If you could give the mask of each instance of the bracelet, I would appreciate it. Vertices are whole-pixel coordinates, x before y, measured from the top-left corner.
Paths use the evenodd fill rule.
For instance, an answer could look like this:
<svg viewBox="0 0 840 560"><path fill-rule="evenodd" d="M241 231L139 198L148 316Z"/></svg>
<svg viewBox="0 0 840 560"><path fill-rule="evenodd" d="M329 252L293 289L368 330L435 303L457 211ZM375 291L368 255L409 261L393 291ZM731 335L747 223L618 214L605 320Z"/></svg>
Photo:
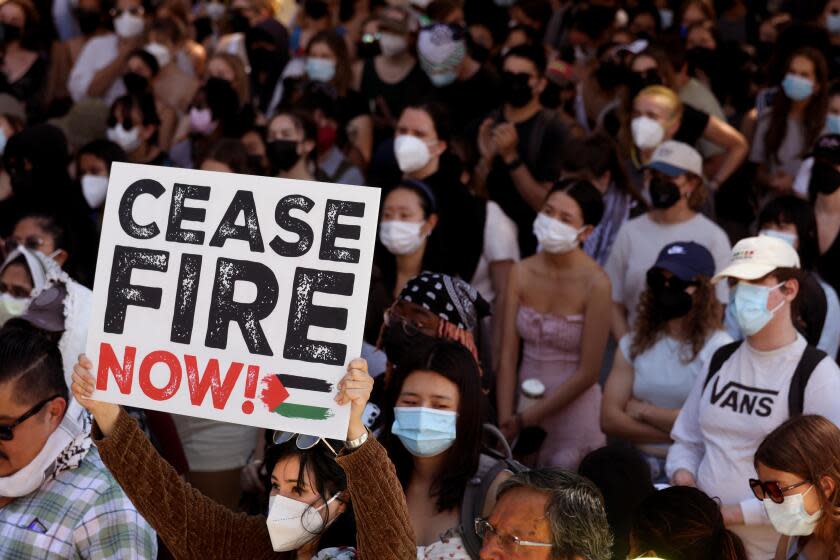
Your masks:
<svg viewBox="0 0 840 560"><path fill-rule="evenodd" d="M365 427L365 432L357 438L352 440L347 440L345 444L347 449L354 450L360 447L368 440L369 436L369 430Z"/></svg>
<svg viewBox="0 0 840 560"><path fill-rule="evenodd" d="M517 156L514 160L509 163L505 163L507 171L513 171L523 165L523 161L518 157Z"/></svg>

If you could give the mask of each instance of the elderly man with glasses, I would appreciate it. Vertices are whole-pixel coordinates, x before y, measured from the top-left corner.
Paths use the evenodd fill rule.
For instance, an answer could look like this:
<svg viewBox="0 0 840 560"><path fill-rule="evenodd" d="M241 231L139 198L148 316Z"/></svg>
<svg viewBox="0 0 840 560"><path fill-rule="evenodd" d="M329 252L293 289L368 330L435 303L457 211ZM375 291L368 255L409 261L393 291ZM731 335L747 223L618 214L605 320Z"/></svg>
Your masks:
<svg viewBox="0 0 840 560"><path fill-rule="evenodd" d="M19 558L154 559L157 554L156 535L126 496L103 464L89 437L90 424L86 414L67 414L68 390L64 377L61 356L56 346L33 329L9 326L0 330L0 558Z"/></svg>

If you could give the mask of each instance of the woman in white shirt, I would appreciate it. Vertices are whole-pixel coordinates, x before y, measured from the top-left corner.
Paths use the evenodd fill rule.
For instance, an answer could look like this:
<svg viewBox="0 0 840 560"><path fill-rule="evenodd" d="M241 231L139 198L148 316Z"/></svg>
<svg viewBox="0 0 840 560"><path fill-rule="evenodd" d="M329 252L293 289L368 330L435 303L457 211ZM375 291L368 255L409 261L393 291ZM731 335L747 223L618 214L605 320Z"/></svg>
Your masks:
<svg viewBox="0 0 840 560"><path fill-rule="evenodd" d="M613 367L605 386L601 415L601 427L606 434L629 441L639 448L650 462L652 478L656 482L667 482L664 465L670 442L670 430L697 377L707 371L709 362L716 349L732 340L721 328L722 309L710 280L716 270L714 260L708 249L694 242L676 242L665 246L647 275L647 289L641 296L635 328L620 339Z"/></svg>

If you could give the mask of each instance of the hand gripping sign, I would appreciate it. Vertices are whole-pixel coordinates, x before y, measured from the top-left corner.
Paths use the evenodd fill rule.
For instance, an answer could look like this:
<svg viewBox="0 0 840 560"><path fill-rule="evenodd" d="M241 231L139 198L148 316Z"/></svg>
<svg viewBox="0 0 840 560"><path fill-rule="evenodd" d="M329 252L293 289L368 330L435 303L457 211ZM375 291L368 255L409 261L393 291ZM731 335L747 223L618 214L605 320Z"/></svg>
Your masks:
<svg viewBox="0 0 840 560"><path fill-rule="evenodd" d="M346 364L360 353L378 214L379 190L372 188L130 164L116 163L112 166L100 243L87 352L95 366L97 400L229 422L341 439L345 438L349 407L337 407L334 398Z"/></svg>

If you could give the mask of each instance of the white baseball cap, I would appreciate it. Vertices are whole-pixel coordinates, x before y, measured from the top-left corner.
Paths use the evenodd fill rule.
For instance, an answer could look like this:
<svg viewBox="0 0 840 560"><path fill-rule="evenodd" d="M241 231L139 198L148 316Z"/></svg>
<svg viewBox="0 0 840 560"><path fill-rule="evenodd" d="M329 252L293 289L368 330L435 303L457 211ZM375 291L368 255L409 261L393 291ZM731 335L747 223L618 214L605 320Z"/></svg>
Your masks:
<svg viewBox="0 0 840 560"><path fill-rule="evenodd" d="M646 167L663 173L671 177L675 177L690 172L702 178L703 174L702 156L690 145L673 140L669 140L662 143L655 149L650 162Z"/></svg>
<svg viewBox="0 0 840 560"><path fill-rule="evenodd" d="M763 235L742 239L733 248L729 265L712 279L714 283L725 277L746 280L755 280L763 277L778 268L800 268L800 260L797 252L791 245L777 238Z"/></svg>

